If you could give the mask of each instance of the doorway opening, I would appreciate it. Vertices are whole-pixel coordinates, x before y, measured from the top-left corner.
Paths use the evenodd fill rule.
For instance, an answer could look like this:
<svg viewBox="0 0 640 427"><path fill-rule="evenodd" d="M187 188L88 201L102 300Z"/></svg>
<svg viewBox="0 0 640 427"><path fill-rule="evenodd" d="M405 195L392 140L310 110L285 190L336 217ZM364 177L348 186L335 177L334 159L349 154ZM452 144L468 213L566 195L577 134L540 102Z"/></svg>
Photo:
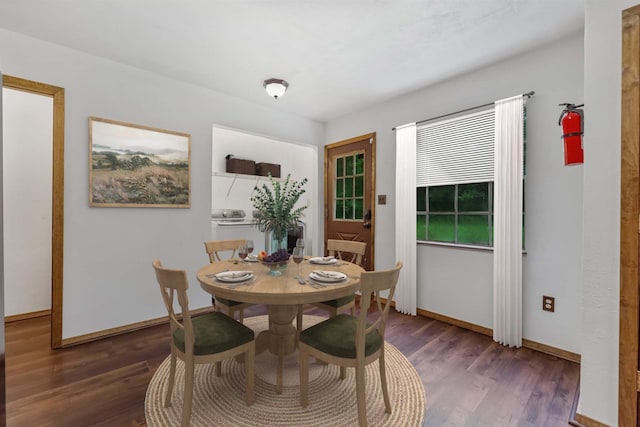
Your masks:
<svg viewBox="0 0 640 427"><path fill-rule="evenodd" d="M63 238L64 216L64 88L11 76L2 75L2 87L51 97L53 101L52 176L51 230L51 316L51 348L60 348L62 344L62 306L63 284Z"/></svg>

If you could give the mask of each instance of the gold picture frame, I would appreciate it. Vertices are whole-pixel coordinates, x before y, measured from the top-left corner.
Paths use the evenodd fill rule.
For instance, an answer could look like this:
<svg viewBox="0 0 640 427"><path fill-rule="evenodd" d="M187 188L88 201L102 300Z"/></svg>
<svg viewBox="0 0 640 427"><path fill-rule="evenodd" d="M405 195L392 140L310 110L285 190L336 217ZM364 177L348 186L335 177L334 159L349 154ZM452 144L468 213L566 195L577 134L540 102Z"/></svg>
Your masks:
<svg viewBox="0 0 640 427"><path fill-rule="evenodd" d="M190 134L165 130L95 117L89 117L89 195L90 207L184 208L190 208L191 180L190 166L191 154Z"/></svg>

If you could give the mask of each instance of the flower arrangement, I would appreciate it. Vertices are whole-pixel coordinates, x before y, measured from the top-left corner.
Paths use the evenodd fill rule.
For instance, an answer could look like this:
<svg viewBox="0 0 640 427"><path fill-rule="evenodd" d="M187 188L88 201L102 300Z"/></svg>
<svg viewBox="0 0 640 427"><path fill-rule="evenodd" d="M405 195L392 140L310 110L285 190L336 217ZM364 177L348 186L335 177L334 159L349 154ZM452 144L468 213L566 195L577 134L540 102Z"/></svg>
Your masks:
<svg viewBox="0 0 640 427"><path fill-rule="evenodd" d="M294 229L299 224L303 211L308 207L306 206L295 208L296 203L299 201L300 197L306 191L303 187L308 180L305 178L301 181L292 180L289 173L283 183L275 180L269 174L270 186L265 183L260 187L255 186L250 200L257 211L254 215L259 230L265 232L272 232L274 238L277 242L281 242L286 238L288 230Z"/></svg>

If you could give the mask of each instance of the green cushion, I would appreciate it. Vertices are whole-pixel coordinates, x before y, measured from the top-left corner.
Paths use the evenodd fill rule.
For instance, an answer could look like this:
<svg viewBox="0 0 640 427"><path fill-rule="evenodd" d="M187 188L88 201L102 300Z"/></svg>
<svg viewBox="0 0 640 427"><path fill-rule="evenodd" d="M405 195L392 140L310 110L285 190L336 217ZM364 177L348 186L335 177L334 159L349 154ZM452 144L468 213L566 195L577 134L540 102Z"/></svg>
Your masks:
<svg viewBox="0 0 640 427"><path fill-rule="evenodd" d="M357 317L340 314L302 331L300 335L300 341L323 352L334 356L353 359L356 357L355 340L357 324ZM366 337L365 342L365 357L380 349L383 344L383 340L378 331L373 329Z"/></svg>
<svg viewBox="0 0 640 427"><path fill-rule="evenodd" d="M355 299L355 295L348 295L350 296L343 297L336 299L325 301L321 303L335 308L343 306L349 303Z"/></svg>
<svg viewBox="0 0 640 427"><path fill-rule="evenodd" d="M242 304L244 303L236 301L226 299L224 298L216 297L215 296L216 300L225 305L231 307Z"/></svg>
<svg viewBox="0 0 640 427"><path fill-rule="evenodd" d="M254 331L242 324L219 312L213 312L192 318L195 340L194 351L194 355L204 355L213 354L225 351L254 340ZM180 351L185 352L184 329L177 329L173 335L173 343Z"/></svg>

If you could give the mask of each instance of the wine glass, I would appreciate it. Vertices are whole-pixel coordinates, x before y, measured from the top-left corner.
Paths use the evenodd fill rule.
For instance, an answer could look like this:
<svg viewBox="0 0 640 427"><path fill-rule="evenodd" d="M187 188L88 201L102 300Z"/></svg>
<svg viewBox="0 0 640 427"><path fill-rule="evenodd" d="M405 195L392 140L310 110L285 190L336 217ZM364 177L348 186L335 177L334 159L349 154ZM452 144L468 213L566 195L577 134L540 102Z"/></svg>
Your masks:
<svg viewBox="0 0 640 427"><path fill-rule="evenodd" d="M242 259L243 263L248 254L248 248L246 244L243 244L239 246L238 251L238 253L239 257Z"/></svg>
<svg viewBox="0 0 640 427"><path fill-rule="evenodd" d="M303 255L303 248L297 246L293 249L293 253L292 256L293 260L298 266L298 277L300 277L300 264L303 260L304 256Z"/></svg>
<svg viewBox="0 0 640 427"><path fill-rule="evenodd" d="M254 245L253 240L246 240L247 253L250 254L252 253L254 249Z"/></svg>

